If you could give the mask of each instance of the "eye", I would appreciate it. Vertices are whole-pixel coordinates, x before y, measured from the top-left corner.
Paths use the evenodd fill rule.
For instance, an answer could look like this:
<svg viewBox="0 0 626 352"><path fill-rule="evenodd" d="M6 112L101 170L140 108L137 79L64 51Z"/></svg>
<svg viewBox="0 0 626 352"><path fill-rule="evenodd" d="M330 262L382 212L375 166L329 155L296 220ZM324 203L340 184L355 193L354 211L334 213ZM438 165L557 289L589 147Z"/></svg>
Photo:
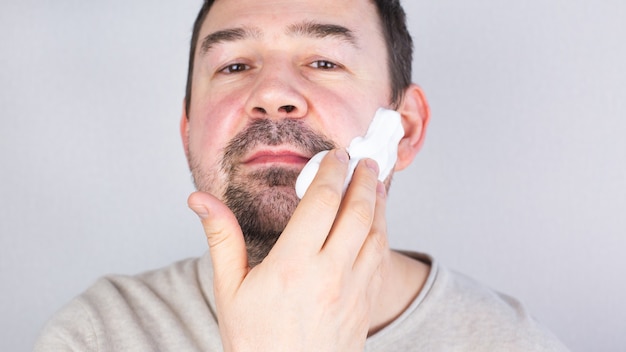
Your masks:
<svg viewBox="0 0 626 352"><path fill-rule="evenodd" d="M339 67L338 65L332 62L324 60L316 60L310 64L311 67L320 69L324 70L328 70L335 69Z"/></svg>
<svg viewBox="0 0 626 352"><path fill-rule="evenodd" d="M240 63L234 63L236 64L231 64L223 68L218 72L222 73L231 74L239 72L242 72L247 70L250 69L250 66Z"/></svg>

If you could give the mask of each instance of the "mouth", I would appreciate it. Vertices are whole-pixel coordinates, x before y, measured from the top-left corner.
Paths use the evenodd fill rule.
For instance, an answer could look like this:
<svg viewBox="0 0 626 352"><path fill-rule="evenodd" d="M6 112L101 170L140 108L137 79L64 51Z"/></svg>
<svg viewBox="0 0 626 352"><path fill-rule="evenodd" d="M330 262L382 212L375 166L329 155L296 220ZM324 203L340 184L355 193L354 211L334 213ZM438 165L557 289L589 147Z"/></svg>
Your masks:
<svg viewBox="0 0 626 352"><path fill-rule="evenodd" d="M242 164L248 166L264 166L281 165L298 166L303 167L309 160L311 156L308 156L296 151L286 149L264 149L255 151L243 160Z"/></svg>

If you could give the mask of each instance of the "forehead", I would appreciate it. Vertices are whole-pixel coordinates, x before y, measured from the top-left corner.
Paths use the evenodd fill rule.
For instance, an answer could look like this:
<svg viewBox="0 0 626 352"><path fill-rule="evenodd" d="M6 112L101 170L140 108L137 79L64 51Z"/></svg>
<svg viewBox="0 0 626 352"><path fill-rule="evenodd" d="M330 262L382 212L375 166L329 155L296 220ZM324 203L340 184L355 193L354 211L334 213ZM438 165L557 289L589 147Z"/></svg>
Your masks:
<svg viewBox="0 0 626 352"><path fill-rule="evenodd" d="M202 26L201 34L205 35L214 31L237 27L256 27L261 28L263 32L279 31L290 25L306 21L340 25L348 28L359 37L368 37L376 34L380 38L380 23L376 8L372 1L368 0L217 0L211 8Z"/></svg>

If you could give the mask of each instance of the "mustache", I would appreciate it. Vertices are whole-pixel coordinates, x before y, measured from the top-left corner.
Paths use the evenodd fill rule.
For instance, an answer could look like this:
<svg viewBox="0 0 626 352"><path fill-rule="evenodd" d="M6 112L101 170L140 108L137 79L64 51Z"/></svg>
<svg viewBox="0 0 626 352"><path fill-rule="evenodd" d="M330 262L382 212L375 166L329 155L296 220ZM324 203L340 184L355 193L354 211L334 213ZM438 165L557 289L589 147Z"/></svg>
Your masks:
<svg viewBox="0 0 626 352"><path fill-rule="evenodd" d="M248 125L245 129L234 136L224 149L224 152L221 164L222 169L230 173L239 160L250 150L259 145L277 146L285 144L294 146L300 151L310 155L314 155L321 151L332 149L336 147L335 143L331 140L323 135L314 131L300 120L288 119L273 120L271 119L257 119Z"/></svg>

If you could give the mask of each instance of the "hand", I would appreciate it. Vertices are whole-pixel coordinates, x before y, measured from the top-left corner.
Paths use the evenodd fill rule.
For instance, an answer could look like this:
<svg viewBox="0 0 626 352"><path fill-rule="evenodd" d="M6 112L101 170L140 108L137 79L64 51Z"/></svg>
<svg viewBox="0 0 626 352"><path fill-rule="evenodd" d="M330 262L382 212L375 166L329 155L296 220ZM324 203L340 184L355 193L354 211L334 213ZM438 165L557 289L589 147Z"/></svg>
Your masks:
<svg viewBox="0 0 626 352"><path fill-rule="evenodd" d="M201 218L208 241L214 268L214 287L221 338L226 351L363 351L370 324L370 315L381 289L381 268L389 253L386 236L385 209L386 195L384 185L377 180L378 168L373 160L361 160L342 201L342 189L348 163L348 156L344 150L335 150L327 155L322 162L318 173L274 247L263 261L253 268L249 268L243 235L234 214L220 201L207 193L195 192L189 198L188 204Z"/></svg>

